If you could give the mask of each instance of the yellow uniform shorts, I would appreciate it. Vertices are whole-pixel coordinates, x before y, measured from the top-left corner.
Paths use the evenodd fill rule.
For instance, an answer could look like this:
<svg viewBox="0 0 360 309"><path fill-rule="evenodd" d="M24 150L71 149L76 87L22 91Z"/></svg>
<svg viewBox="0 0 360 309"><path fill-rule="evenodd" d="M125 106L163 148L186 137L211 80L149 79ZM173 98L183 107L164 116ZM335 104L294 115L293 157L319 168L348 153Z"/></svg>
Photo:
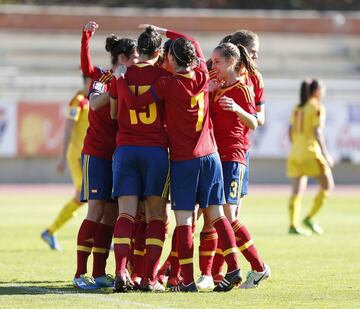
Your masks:
<svg viewBox="0 0 360 309"><path fill-rule="evenodd" d="M298 155L294 156L295 155L290 155L287 161L287 176L290 178L296 178L302 176L316 177L330 172L330 168L327 163L327 162L322 154L318 154L313 152L308 152L302 156Z"/></svg>

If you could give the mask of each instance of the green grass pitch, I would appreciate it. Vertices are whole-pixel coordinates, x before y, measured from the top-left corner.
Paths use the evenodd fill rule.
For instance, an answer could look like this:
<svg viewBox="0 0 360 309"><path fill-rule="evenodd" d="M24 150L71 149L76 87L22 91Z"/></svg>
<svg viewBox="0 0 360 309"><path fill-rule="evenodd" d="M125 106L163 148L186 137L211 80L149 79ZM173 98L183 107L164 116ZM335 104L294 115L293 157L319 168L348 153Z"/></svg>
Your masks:
<svg viewBox="0 0 360 309"><path fill-rule="evenodd" d="M71 282L75 269L76 236L79 225L85 214L85 208L59 232L59 240L64 249L62 253L50 251L40 238L41 231L49 224L68 197L63 192L47 193L46 186L43 191L0 191L0 308L162 308L360 308L360 190L350 193L334 192L318 218L325 231L325 235L306 238L287 235L288 220L287 209L287 201L288 191L275 191L269 194L258 191L246 198L241 214L243 220L247 225L263 258L271 267L273 275L271 279L262 283L258 289L244 290L235 289L228 293L219 294L207 292L192 294L157 293L157 294L141 293L115 294L110 291L81 292L73 288ZM197 251L198 235L202 225L198 223L195 249L196 275L198 275ZM108 272L114 273L114 258L112 253L109 258ZM250 267L241 256L241 264L244 276ZM312 197L307 193L303 206L303 213L308 207ZM166 240L163 257L169 253L169 240ZM87 269L91 269L92 258Z"/></svg>

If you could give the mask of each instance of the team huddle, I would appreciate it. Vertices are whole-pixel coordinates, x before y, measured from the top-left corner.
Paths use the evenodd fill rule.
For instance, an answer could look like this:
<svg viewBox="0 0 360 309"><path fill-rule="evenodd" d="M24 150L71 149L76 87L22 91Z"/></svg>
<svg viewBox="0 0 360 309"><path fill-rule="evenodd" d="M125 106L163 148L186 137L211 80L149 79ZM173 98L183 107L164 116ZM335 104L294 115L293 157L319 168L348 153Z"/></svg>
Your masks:
<svg viewBox="0 0 360 309"><path fill-rule="evenodd" d="M99 25L90 21L83 29L81 45L81 66L84 76L92 78L89 93L89 123L82 150L82 184L80 202L88 202L88 212L79 229L77 241L77 268L73 283L79 289L94 289L112 286L117 293L136 289L143 291L165 291L165 286L174 292L195 292L199 289L212 289L216 291L228 291L235 287L246 288L256 287L271 274L269 266L261 259L249 231L238 219L242 196L247 195L249 154L249 133L264 123L264 89L262 79L254 64L259 47L259 40L255 33L243 29L227 36L213 50L211 58L206 62L199 44L195 39L176 32L154 26L142 25L143 30L137 41L112 35L106 41L106 50L110 53L112 68L106 71L92 65L88 43ZM193 237L197 220L202 214L204 223L200 235L199 262L201 277L194 280ZM176 225L171 242L171 252L163 265L158 267L164 242L168 233L170 205L175 214ZM113 240L116 265L115 278L105 273L106 263ZM252 267L246 278L242 277L238 257L239 249ZM87 259L93 253L93 276L87 276ZM162 35L168 38L162 46ZM228 267L223 273L224 263Z"/></svg>

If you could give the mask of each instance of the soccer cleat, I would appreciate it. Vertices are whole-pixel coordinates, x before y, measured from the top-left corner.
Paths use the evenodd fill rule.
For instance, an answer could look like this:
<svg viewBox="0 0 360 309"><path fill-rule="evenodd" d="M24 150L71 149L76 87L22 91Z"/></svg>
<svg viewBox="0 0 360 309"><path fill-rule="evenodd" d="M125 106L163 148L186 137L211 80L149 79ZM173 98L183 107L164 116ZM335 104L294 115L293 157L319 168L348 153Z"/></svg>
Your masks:
<svg viewBox="0 0 360 309"><path fill-rule="evenodd" d="M135 274L133 274L131 275L131 279L133 282L133 286L134 290L139 290L140 288L141 281L141 277L139 277Z"/></svg>
<svg viewBox="0 0 360 309"><path fill-rule="evenodd" d="M124 275L122 276L116 276L114 282L114 291L119 293L126 292L127 292L126 276Z"/></svg>
<svg viewBox="0 0 360 309"><path fill-rule="evenodd" d="M179 283L179 284L170 288L170 291L173 292L198 292L195 282L193 282L188 285L184 285L183 283Z"/></svg>
<svg viewBox="0 0 360 309"><path fill-rule="evenodd" d="M224 278L213 290L215 292L225 292L229 291L235 286L240 284L242 280L240 269L236 269L236 270L226 274Z"/></svg>
<svg viewBox="0 0 360 309"><path fill-rule="evenodd" d="M105 274L105 275L95 278L94 279L95 282L99 288L105 288L114 287L114 280L113 276L109 274Z"/></svg>
<svg viewBox="0 0 360 309"><path fill-rule="evenodd" d="M46 230L41 234L41 238L49 245L52 250L61 251L62 251L62 249L58 242L56 237L55 235L51 235L48 230Z"/></svg>
<svg viewBox="0 0 360 309"><path fill-rule="evenodd" d="M303 220L303 224L307 227L313 232L319 235L321 235L325 232L324 231L318 223L314 222L310 219L308 218L306 218Z"/></svg>
<svg viewBox="0 0 360 309"><path fill-rule="evenodd" d="M223 280L224 276L222 273L218 273L220 274L213 275L212 277L215 285L217 285Z"/></svg>
<svg viewBox="0 0 360 309"><path fill-rule="evenodd" d="M73 277L73 284L76 288L84 290L93 290L98 289L98 287L96 283L92 277L84 275L82 275L78 278Z"/></svg>
<svg viewBox="0 0 360 309"><path fill-rule="evenodd" d="M171 288L178 285L182 282L181 278L178 276L179 277L174 277L168 278L166 286L168 287L166 288Z"/></svg>
<svg viewBox="0 0 360 309"><path fill-rule="evenodd" d="M201 275L198 280L197 279L196 285L198 289L203 290L213 289L215 286L213 279L213 277L209 275Z"/></svg>
<svg viewBox="0 0 360 309"><path fill-rule="evenodd" d="M120 293L124 292L131 291L135 290L134 283L131 279L129 274L127 270L125 270L125 273L120 276L116 276L114 282L114 292L118 292Z"/></svg>
<svg viewBox="0 0 360 309"><path fill-rule="evenodd" d="M264 271L260 272L255 271L253 270L249 271L245 282L240 286L241 289L245 289L254 288L258 287L259 283L263 280L265 280L271 276L271 270L268 265L264 264L265 268Z"/></svg>
<svg viewBox="0 0 360 309"><path fill-rule="evenodd" d="M290 226L289 231L288 233L292 235L307 236L311 236L311 231L306 230L300 227L298 227Z"/></svg>
<svg viewBox="0 0 360 309"><path fill-rule="evenodd" d="M140 290L144 292L164 292L165 290L164 286L161 284L156 280L153 282L151 282L148 278L146 279L142 279L140 286Z"/></svg>

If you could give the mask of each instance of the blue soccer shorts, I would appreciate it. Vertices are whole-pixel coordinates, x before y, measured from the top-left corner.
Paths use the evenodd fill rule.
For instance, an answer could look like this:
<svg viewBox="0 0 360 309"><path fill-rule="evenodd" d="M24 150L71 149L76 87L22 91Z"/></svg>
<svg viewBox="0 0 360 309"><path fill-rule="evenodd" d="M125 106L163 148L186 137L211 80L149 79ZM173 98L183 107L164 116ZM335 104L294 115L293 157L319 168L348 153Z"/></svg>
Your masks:
<svg viewBox="0 0 360 309"><path fill-rule="evenodd" d="M196 202L201 208L205 208L211 205L223 205L225 201L223 186L223 180L221 162L218 153L214 153L209 155L190 160L178 161L171 161L170 168L171 173L170 182L172 209L176 211L179 210L194 210Z"/></svg>

